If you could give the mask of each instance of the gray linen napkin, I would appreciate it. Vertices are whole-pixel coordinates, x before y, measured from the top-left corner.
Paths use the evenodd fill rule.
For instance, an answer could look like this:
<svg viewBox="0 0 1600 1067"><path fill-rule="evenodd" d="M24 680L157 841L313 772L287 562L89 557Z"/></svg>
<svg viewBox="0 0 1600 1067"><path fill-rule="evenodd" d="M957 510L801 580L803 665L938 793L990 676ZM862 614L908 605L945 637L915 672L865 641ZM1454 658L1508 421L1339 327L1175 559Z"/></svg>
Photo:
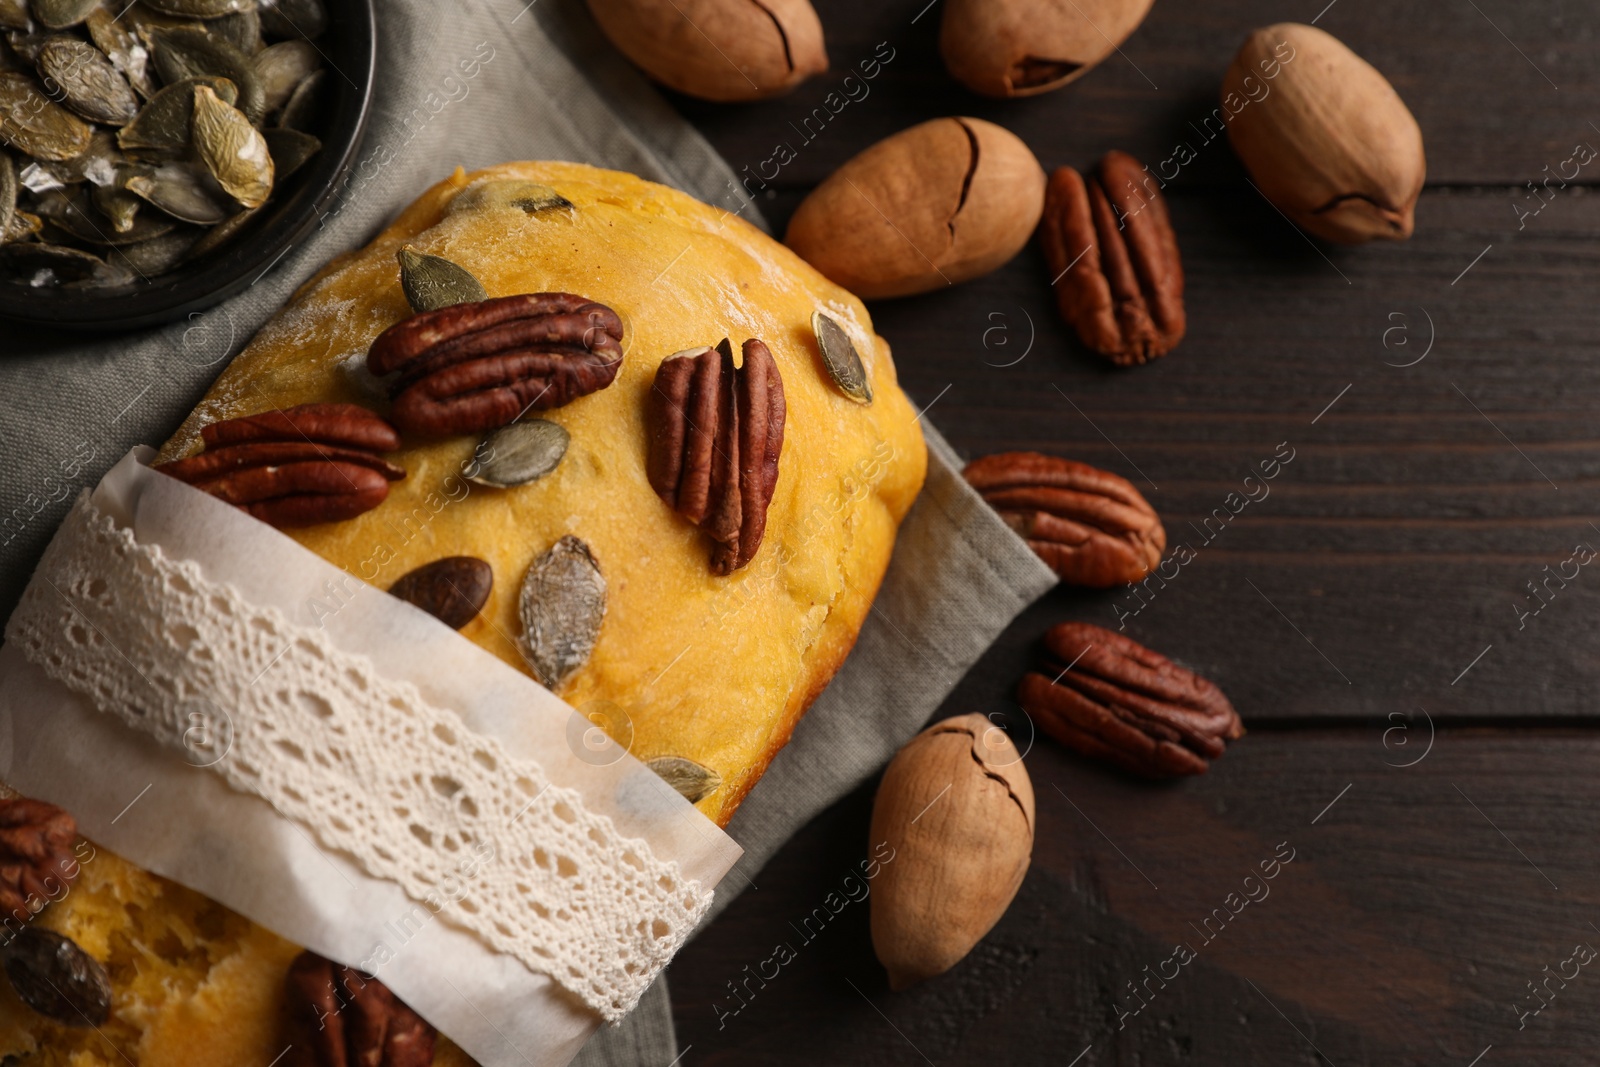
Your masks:
<svg viewBox="0 0 1600 1067"><path fill-rule="evenodd" d="M426 0L381 0L375 100L357 177L318 230L243 294L191 320L126 337L58 336L0 325L0 439L10 460L0 478L0 617L9 615L42 551L80 487L91 485L134 444L164 442L225 364L302 282L333 256L366 243L403 205L459 164L470 169L511 159L568 159L625 170L671 185L765 225L722 159L602 37L579 0L468 0L446 5ZM891 568L854 651L728 828L747 853L716 894L720 910L802 824L876 771L926 720L959 679L1017 614L1053 584L1054 577L959 478L960 460L926 422L930 461L927 485L900 532ZM603 1028L575 1061L585 1067L668 1065L678 1056L665 977L661 978L621 1026Z"/></svg>

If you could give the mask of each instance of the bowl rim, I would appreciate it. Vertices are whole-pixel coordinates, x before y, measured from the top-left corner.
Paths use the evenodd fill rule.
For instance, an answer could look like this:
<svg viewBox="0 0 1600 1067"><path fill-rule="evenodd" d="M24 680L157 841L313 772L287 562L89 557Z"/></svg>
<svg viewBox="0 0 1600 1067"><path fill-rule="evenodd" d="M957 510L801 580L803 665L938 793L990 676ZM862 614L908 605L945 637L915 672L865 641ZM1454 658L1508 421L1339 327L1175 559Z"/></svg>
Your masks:
<svg viewBox="0 0 1600 1067"><path fill-rule="evenodd" d="M324 152L300 178L300 186L276 216L235 246L170 277L112 291L31 288L0 281L0 320L78 331L118 331L158 325L196 314L237 294L263 278L329 214L328 208L348 187L350 174L363 142L371 113L377 46L377 27L374 0L328 0L330 22L356 37L340 57L345 67L328 67L355 87L352 93L341 93L334 121L349 131L338 140L336 152Z"/></svg>

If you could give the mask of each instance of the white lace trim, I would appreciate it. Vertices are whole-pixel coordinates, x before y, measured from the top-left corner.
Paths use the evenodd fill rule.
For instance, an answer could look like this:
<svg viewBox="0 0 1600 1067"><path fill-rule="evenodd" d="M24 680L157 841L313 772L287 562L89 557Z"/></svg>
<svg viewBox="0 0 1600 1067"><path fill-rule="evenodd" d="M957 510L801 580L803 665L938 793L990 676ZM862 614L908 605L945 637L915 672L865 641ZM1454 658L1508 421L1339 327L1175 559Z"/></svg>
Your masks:
<svg viewBox="0 0 1600 1067"><path fill-rule="evenodd" d="M711 892L654 856L647 842L623 837L609 818L586 810L578 791L551 785L536 762L512 757L494 739L469 731L453 711L431 706L412 684L382 677L368 658L339 650L323 632L292 624L277 609L250 604L232 587L208 580L195 562L169 559L158 546L140 544L92 504L85 491L61 526L5 631L47 674L90 699L98 709L194 757L185 735L197 711L224 707L232 730L231 750L211 767L238 790L261 797L328 847L351 855L369 874L391 880L501 952L548 976L609 1021L623 1016L679 948L710 904Z"/></svg>

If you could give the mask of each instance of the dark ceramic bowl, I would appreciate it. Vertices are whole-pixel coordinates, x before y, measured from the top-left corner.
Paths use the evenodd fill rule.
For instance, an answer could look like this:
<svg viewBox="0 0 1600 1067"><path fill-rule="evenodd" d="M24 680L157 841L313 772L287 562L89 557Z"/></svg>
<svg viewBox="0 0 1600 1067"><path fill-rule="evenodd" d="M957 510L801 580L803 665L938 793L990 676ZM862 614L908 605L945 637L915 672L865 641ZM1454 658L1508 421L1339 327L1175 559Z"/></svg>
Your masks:
<svg viewBox="0 0 1600 1067"><path fill-rule="evenodd" d="M286 180L260 215L231 244L150 280L113 288L91 289L35 287L0 279L0 318L70 329L123 330L169 322L216 304L253 284L318 224L344 186L359 149L368 116L376 42L373 0L327 0L330 28L315 41L328 60L322 121L313 131L324 145L313 159Z"/></svg>

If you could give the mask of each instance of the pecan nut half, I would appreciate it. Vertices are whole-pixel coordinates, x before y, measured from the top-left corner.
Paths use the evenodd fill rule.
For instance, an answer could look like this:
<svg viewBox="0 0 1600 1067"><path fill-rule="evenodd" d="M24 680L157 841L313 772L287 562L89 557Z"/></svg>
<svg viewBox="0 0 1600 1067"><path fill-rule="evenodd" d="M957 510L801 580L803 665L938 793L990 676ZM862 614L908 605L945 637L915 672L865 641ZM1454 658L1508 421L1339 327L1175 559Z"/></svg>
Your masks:
<svg viewBox="0 0 1600 1067"><path fill-rule="evenodd" d="M775 489L784 435L786 405L781 376L766 344L754 338L743 342L743 363L736 370L729 340L725 339L715 348L689 349L669 357L659 365L649 403L650 449L646 471L651 485L666 504L703 529L714 541L711 563L714 574L726 575L748 563L757 553L764 534L767 512Z"/></svg>
<svg viewBox="0 0 1600 1067"><path fill-rule="evenodd" d="M1018 701L1044 732L1081 754L1106 761L1137 775L1158 779L1200 774L1224 751L1225 743L1243 736L1241 720L1224 694L1212 682L1120 634L1084 623L1062 623L1045 632L1045 653L1038 671L1027 673L1018 685Z"/></svg>
<svg viewBox="0 0 1600 1067"><path fill-rule="evenodd" d="M554 408L610 385L621 367L623 327L619 316L609 307L570 293L537 293L452 305L412 316L388 328L374 340L367 354L367 367L375 376L397 374L391 388L391 421L403 431L434 437L493 430L511 423L528 411Z"/></svg>
<svg viewBox="0 0 1600 1067"><path fill-rule="evenodd" d="M485 560L470 556L453 556L436 560L409 571L388 588L390 594L425 611L454 629L459 630L477 616L487 602L493 586L493 568Z"/></svg>
<svg viewBox="0 0 1600 1067"><path fill-rule="evenodd" d="M1108 152L1087 182L1072 167L1059 167L1049 179L1040 234L1062 317L1075 329L1083 343L1119 366L1142 364L1166 354L1182 340L1186 322L1183 301L1184 277L1175 237L1161 192L1139 162L1125 152Z"/></svg>
<svg viewBox="0 0 1600 1067"><path fill-rule="evenodd" d="M291 963L286 982L292 1044L289 1062L297 1067L431 1067L437 1032L380 981L306 950Z"/></svg>
<svg viewBox="0 0 1600 1067"><path fill-rule="evenodd" d="M75 820L70 813L48 802L22 797L0 799L0 916L23 922L42 909L46 902L60 897L63 885L75 879L81 869L73 851L77 833Z"/></svg>
<svg viewBox="0 0 1600 1067"><path fill-rule="evenodd" d="M366 512L386 499L390 482L405 478L405 471L377 454L399 448L401 439L393 427L371 411L354 404L306 404L213 423L201 429L206 450L193 456L161 464L154 468L215 496L278 528L297 527L347 519Z"/></svg>
<svg viewBox="0 0 1600 1067"><path fill-rule="evenodd" d="M963 476L1064 582L1100 589L1141 580L1160 562L1167 536L1155 511L1132 484L1119 476L1079 462L1032 452L1007 452L979 458L966 465Z"/></svg>

